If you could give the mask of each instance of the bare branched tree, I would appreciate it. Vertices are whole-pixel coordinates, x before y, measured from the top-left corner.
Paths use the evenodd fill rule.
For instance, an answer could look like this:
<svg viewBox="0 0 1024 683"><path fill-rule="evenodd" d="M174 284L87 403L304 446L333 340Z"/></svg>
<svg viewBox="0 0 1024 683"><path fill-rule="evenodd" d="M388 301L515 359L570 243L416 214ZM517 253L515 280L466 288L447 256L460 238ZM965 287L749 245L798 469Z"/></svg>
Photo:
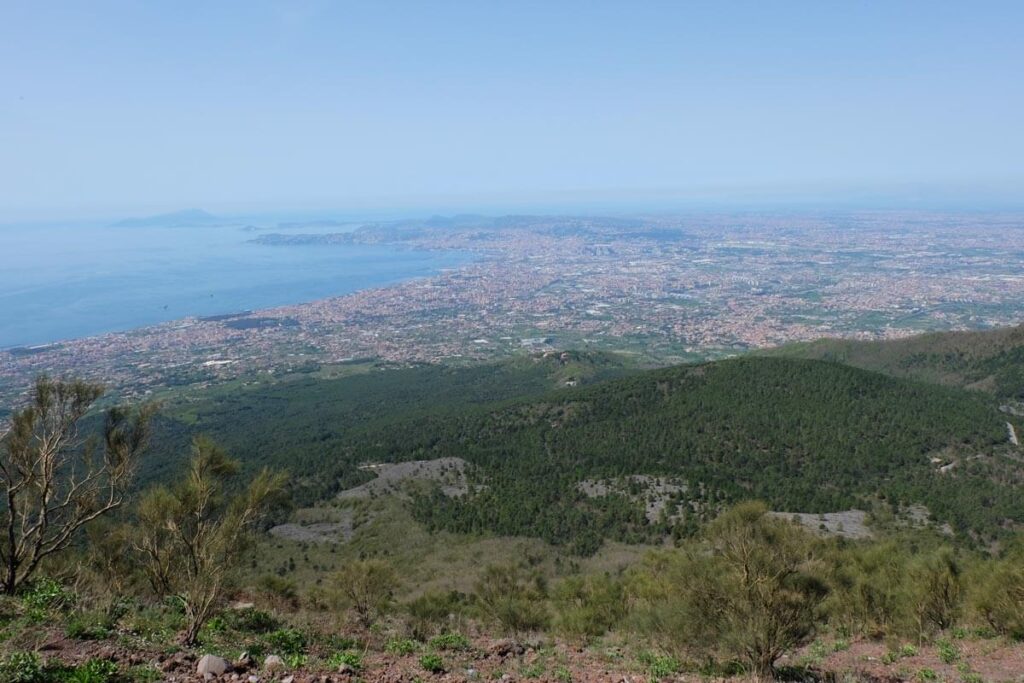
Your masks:
<svg viewBox="0 0 1024 683"><path fill-rule="evenodd" d="M258 474L244 491L230 497L225 492L227 481L238 472L238 463L207 438L197 437L193 444L193 454L184 480L174 487L158 487L149 492L140 503L134 544L154 590L160 596L172 596L181 600L186 615L186 627L181 637L183 644L194 644L201 628L213 613L222 597L226 580L237 565L249 533L256 524L271 498L282 490L286 475L265 470Z"/></svg>
<svg viewBox="0 0 1024 683"><path fill-rule="evenodd" d="M44 559L67 548L81 528L122 505L146 444L153 406L146 405L136 410L113 408L107 412L101 437L83 438L78 425L104 391L100 385L78 381L56 381L43 376L36 380L30 405L14 413L5 432L0 434L0 545L0 584L5 593L12 594L35 573Z"/></svg>

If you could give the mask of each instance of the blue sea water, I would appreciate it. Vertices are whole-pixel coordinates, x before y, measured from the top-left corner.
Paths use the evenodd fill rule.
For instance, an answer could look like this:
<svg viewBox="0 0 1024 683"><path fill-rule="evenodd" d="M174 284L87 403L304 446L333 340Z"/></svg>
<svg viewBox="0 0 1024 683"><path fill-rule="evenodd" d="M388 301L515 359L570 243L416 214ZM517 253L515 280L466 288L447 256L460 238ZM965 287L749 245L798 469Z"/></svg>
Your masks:
<svg viewBox="0 0 1024 683"><path fill-rule="evenodd" d="M469 262L473 257L465 253L397 249L384 246L327 245L269 246L251 243L256 234L233 226L182 228L134 228L95 226L37 226L0 226L0 348L39 344L128 329L195 315L215 315L315 300L428 275Z"/></svg>

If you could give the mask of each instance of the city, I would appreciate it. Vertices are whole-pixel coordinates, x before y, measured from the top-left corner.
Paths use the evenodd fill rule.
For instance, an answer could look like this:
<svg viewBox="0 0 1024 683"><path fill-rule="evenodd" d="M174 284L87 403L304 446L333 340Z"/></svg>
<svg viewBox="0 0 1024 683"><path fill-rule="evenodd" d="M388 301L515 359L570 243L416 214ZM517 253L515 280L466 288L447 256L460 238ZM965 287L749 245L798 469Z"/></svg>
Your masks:
<svg viewBox="0 0 1024 683"><path fill-rule="evenodd" d="M1024 241L1019 216L1008 214L869 212L827 215L770 213L609 218L573 217L465 217L366 225L351 233L302 233L302 223L258 231L253 241L278 250L301 244L390 243L413 249L462 250L479 256L464 268L350 295L256 312L188 319L126 332L0 352L0 398L10 400L26 391L39 373L101 378L125 397L142 396L160 387L202 386L263 372L284 373L367 358L396 363L462 363L502 358L511 354L559 349L586 349L627 352L650 366L723 357L748 350L825 337L894 338L932 330L980 329L1017 323L1024 312Z"/></svg>

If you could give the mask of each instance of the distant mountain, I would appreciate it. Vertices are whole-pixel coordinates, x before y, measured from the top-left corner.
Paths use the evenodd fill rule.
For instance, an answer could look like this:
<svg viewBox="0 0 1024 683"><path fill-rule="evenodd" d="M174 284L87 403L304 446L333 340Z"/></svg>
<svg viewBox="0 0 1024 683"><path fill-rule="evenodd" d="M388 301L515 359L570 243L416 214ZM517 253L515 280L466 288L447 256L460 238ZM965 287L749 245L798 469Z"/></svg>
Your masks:
<svg viewBox="0 0 1024 683"><path fill-rule="evenodd" d="M984 391L1003 399L1024 400L1024 325L983 331L930 333L904 339L883 341L862 341L826 339L805 343L788 345L767 353L773 355L834 361L899 377L906 377Z"/></svg>
<svg viewBox="0 0 1024 683"><path fill-rule="evenodd" d="M114 227L193 227L220 225L225 223L224 219L199 209L188 209L175 212L145 217L135 217L122 220L114 223Z"/></svg>

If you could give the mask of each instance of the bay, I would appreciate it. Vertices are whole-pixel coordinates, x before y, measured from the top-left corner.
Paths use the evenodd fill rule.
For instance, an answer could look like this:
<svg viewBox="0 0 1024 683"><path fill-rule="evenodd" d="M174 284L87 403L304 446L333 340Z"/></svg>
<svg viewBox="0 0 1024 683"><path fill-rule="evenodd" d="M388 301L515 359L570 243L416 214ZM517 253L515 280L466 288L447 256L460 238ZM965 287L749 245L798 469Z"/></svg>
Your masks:
<svg viewBox="0 0 1024 683"><path fill-rule="evenodd" d="M152 228L133 228L87 225L36 225L0 227L0 348L41 344L129 329L187 317L225 314L316 300L430 275L470 262L472 255L463 252L408 250L385 246L341 245L270 246L251 243L254 233L235 226Z"/></svg>

